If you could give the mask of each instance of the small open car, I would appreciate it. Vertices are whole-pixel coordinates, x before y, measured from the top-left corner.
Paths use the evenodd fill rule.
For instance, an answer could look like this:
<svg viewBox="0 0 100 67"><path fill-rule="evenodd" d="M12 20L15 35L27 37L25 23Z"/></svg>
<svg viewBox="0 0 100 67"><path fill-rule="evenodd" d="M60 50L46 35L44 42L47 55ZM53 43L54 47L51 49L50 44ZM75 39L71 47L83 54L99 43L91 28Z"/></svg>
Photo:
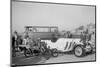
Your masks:
<svg viewBox="0 0 100 67"><path fill-rule="evenodd" d="M47 45L48 48L49 46L52 51L52 49L56 51L53 51L56 53L53 53L53 56L58 56L59 53L57 52L71 52L72 51L73 52L75 56L79 57L83 56L88 52L92 52L92 50L93 50L90 42L88 41L85 42L87 43L83 43L82 41L79 40L81 39L69 38L60 38L55 42L50 41L52 40L42 40L43 43L44 41Z"/></svg>
<svg viewBox="0 0 100 67"><path fill-rule="evenodd" d="M19 45L19 48L23 50L24 51L24 55L27 57L36 55L34 56L37 56L43 54L46 50L46 46L44 42L41 42L38 40L36 41L32 42L34 41L28 43L28 44Z"/></svg>

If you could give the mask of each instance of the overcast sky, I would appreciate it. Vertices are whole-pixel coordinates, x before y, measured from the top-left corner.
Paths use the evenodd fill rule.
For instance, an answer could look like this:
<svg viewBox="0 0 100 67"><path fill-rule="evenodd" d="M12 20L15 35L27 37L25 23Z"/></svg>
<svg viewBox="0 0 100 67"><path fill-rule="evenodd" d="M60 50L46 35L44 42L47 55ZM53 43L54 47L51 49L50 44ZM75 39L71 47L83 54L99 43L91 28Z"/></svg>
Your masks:
<svg viewBox="0 0 100 67"><path fill-rule="evenodd" d="M21 2L12 2L12 31L16 31L15 30L21 33L22 32L24 31L24 27L28 25L29 26L58 26L58 27L60 31L63 30L71 30L76 28L80 26L81 25L85 25L91 23L95 23L95 7L85 6L81 6L69 5L65 5L51 4L41 3L37 3Z"/></svg>

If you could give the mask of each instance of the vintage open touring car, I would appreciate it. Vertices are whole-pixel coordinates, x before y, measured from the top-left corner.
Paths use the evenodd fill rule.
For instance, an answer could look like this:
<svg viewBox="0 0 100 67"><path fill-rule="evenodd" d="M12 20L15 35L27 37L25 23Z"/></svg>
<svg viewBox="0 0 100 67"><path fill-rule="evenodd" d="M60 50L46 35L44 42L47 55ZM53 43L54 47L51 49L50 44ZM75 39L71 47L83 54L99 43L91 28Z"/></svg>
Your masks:
<svg viewBox="0 0 100 67"><path fill-rule="evenodd" d="M92 50L91 42L90 44L88 40L86 43L86 46L84 46L83 42L80 42L80 39L66 38L60 38L55 42L50 41L52 40L42 40L42 42L44 42L48 45L46 46L51 48L49 49L55 49L56 51L54 54L53 52L53 56L58 56L59 52L69 52L73 51L74 55L78 57L84 56L87 52L92 52L93 48Z"/></svg>

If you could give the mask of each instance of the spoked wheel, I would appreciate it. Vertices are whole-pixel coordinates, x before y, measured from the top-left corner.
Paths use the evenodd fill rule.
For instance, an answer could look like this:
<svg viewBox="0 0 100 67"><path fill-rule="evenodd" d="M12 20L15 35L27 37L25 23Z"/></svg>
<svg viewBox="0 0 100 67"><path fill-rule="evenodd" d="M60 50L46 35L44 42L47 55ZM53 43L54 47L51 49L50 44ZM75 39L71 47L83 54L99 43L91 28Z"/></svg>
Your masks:
<svg viewBox="0 0 100 67"><path fill-rule="evenodd" d="M54 56L52 57L57 57L58 56L58 52L54 52L52 55Z"/></svg>
<svg viewBox="0 0 100 67"><path fill-rule="evenodd" d="M28 49L24 51L24 53L25 57L29 57L31 54L29 50Z"/></svg>
<svg viewBox="0 0 100 67"><path fill-rule="evenodd" d="M58 56L58 52L57 49L53 49L52 54L53 57L57 57Z"/></svg>
<svg viewBox="0 0 100 67"><path fill-rule="evenodd" d="M34 50L34 52L35 56L39 56L40 52L39 50Z"/></svg>
<svg viewBox="0 0 100 67"><path fill-rule="evenodd" d="M80 57L85 55L85 52L82 46L76 46L74 50L74 52L75 56Z"/></svg>

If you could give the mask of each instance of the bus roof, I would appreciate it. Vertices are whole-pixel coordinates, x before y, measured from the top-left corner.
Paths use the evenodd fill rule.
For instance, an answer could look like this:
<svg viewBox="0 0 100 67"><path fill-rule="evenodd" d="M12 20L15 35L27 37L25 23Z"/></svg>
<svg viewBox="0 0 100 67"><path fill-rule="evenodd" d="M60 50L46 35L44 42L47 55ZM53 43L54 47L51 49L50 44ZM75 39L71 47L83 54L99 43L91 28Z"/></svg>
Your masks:
<svg viewBox="0 0 100 67"><path fill-rule="evenodd" d="M56 26L25 26L25 28L59 28Z"/></svg>

